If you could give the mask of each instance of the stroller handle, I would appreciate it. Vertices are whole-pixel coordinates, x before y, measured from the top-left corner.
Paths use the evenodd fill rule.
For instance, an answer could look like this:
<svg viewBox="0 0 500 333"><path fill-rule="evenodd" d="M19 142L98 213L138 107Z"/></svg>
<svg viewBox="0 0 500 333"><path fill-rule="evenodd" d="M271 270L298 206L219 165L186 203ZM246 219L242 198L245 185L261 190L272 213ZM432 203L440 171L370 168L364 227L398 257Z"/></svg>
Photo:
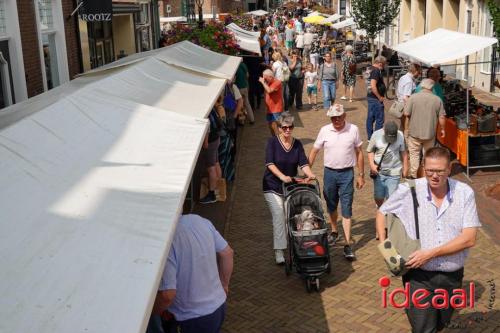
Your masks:
<svg viewBox="0 0 500 333"><path fill-rule="evenodd" d="M307 188L312 189L321 197L319 181L315 178L316 179L312 179L307 183L299 183L295 180L298 179L306 179L306 177L302 176L298 176L291 179L294 180L290 183L284 183L284 181L282 185L283 193L284 197L286 197L294 190L302 188L302 189Z"/></svg>

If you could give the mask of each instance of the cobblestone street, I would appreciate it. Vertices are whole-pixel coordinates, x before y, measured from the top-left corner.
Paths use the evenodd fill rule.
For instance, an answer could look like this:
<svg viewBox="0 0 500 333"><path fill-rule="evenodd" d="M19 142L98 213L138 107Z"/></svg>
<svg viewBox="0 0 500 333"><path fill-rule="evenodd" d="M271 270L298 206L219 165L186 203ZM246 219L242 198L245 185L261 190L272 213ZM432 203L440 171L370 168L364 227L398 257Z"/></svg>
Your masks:
<svg viewBox="0 0 500 333"><path fill-rule="evenodd" d="M376 247L374 223L375 205L372 198L373 182L367 176L365 188L355 191L353 214L353 237L355 241L354 250L359 260L351 263L345 260L342 254L343 239L331 249L332 273L321 278L321 292L307 293L303 282L297 274L286 277L283 267L275 265L272 244L272 226L270 213L264 201L261 189L264 169L264 148L269 135L263 109L256 112L256 122L254 126L245 126L242 136L236 180L232 193L230 210L225 227L225 236L235 251L235 268L231 284L227 315L223 332L270 332L409 332L409 325L403 310L381 307L381 289L377 280L388 273ZM491 291L487 281L493 279L500 284L499 248L488 234L482 230L466 264L464 282L474 281L476 285L476 308L463 310L455 315L454 323L462 329L449 328L446 332L500 332L500 313L498 300L492 310L487 309ZM320 127L329 122L324 110L316 111L310 110L306 104L304 110L298 113L292 108L295 119L294 136L302 141L308 155ZM366 133L364 124L366 112L366 103L363 82L358 80L356 98L353 103L336 99L344 104L348 121L358 125L364 139L363 150L366 151ZM322 183L323 169L322 151L312 169ZM391 278L391 290L402 285L399 278ZM368 169L365 151L365 174ZM337 97L342 96L338 88Z"/></svg>

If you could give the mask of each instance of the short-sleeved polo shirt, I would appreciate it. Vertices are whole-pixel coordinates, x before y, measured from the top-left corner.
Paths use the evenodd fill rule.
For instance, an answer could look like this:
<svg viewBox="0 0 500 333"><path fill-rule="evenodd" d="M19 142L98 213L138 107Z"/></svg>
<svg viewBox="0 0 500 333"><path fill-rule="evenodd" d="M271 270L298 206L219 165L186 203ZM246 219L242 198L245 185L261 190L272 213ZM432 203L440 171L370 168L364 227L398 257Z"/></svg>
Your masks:
<svg viewBox="0 0 500 333"><path fill-rule="evenodd" d="M324 166L333 169L342 169L356 166L356 148L361 147L362 143L359 133L359 129L356 125L346 122L344 128L337 131L331 123L321 128L316 140L314 144L314 148L319 149L324 149Z"/></svg>

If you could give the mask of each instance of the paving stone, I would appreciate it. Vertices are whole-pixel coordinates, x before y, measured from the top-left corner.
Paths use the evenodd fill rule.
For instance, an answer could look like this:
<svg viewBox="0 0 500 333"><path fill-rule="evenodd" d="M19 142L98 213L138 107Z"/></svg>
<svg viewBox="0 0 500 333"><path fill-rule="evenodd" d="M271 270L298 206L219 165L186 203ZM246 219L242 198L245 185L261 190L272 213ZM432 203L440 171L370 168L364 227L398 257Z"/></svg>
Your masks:
<svg viewBox="0 0 500 333"><path fill-rule="evenodd" d="M272 228L271 217L261 192L265 145L269 135L264 110L256 110L256 125L242 129L242 139L232 205L226 225L226 237L235 251L236 256L234 274L231 282L227 316L222 332L268 332L273 333L290 332L407 332L410 328L403 310L381 307L381 288L378 284L378 278L389 275L376 246L374 223L375 206L372 198L373 192L373 183L367 176L365 188L355 191L353 211L353 228L354 248L359 260L352 263L343 259L341 243L331 249L332 273L321 278L321 292L307 293L300 277L296 274L286 277L283 267L275 265L272 244ZM485 308L491 293L486 280L493 279L500 285L499 246L492 240L499 237L480 231L476 247L471 250L465 269L465 280L476 282L476 307L471 315L464 310L456 314L454 321L467 324L466 332L491 332L500 331L499 300L492 311ZM309 110L298 112L291 108L293 114L296 118L294 136L302 141L307 154L310 150L320 128L329 122L324 110L317 111ZM367 110L363 80L358 80L355 103L337 100L346 106L347 120L359 126L363 139L367 140L364 123ZM488 217L479 211L483 223L498 224L498 208L489 201L491 210ZM312 170L321 180L323 175L323 157L321 152ZM480 311L485 311L487 320L477 323L469 319ZM390 290L401 286L400 278L391 278ZM365 173L369 172L365 154ZM480 192L476 192L478 201L482 201ZM449 328L446 332L461 332ZM489 183L481 178L481 184ZM459 173L458 178L463 179Z"/></svg>

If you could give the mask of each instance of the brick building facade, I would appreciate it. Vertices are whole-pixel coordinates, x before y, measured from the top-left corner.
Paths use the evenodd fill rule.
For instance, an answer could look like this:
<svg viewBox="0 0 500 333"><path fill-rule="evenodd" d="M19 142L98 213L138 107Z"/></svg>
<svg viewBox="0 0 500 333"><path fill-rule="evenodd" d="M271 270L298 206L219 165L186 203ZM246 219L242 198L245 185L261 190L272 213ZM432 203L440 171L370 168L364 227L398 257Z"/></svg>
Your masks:
<svg viewBox="0 0 500 333"><path fill-rule="evenodd" d="M2 0L0 4L0 50L7 70L3 70L0 65L1 82L0 89L0 108L16 103L39 94L71 80L81 71L81 65L76 18L70 16L76 5L76 0Z"/></svg>

